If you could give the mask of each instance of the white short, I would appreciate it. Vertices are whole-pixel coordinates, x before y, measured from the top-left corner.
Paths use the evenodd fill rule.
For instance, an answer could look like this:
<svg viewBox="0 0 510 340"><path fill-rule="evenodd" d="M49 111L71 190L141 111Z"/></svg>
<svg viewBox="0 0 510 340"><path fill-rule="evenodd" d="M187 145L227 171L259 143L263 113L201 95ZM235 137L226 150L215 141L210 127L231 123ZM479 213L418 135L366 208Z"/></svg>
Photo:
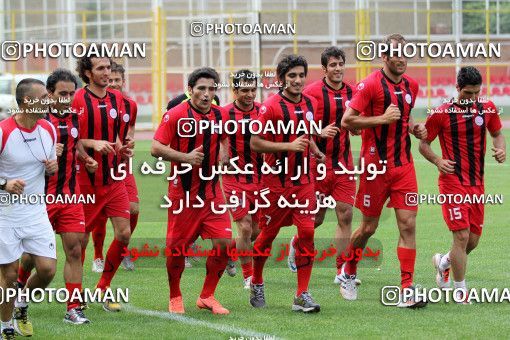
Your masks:
<svg viewBox="0 0 510 340"><path fill-rule="evenodd" d="M54 232L49 220L37 224L26 226L0 227L0 264L6 264L11 263L19 259L24 252L34 255L56 259L56 241Z"/></svg>

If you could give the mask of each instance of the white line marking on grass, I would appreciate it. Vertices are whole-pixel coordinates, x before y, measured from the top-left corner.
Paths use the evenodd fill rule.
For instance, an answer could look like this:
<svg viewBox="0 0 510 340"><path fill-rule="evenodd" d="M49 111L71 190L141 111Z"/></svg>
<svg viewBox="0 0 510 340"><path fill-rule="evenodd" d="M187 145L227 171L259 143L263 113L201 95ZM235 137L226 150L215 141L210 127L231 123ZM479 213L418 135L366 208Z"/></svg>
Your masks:
<svg viewBox="0 0 510 340"><path fill-rule="evenodd" d="M228 334L234 334L251 337L266 339L280 339L274 335L267 334L236 327L230 325L213 323L206 321L167 312L158 311L142 309L128 304L123 305L125 311L141 315L156 317L175 321L181 323L188 324L194 326L199 326L211 329Z"/></svg>

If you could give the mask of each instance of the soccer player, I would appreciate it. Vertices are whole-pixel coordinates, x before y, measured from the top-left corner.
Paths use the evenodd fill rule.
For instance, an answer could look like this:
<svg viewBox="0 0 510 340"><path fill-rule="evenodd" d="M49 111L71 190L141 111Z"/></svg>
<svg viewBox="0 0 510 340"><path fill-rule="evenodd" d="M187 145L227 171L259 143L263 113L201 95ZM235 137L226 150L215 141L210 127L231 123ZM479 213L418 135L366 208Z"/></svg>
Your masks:
<svg viewBox="0 0 510 340"><path fill-rule="evenodd" d="M228 138L224 140L227 145L229 158L239 157L235 164L243 170L247 164L252 164L253 174L222 175L222 186L228 202L231 196L237 196L244 207L237 207L230 209L233 219L236 223L238 232L236 243L237 250L247 252L251 251L251 244L259 233L257 213L249 214L248 212L254 208L255 191L260 192L262 188L260 181L260 171L263 161L262 154L253 152L250 147L251 134L248 128L243 131L242 124L257 118L261 103L255 102L257 87L257 80L253 72L244 69L235 73L233 79L233 91L235 98L234 102L224 107L227 116L224 120L237 122L237 134L230 134ZM244 256L240 258L244 282L244 288L249 290L253 271L252 257ZM231 267L235 268L232 262L226 272L230 274ZM246 202L242 202L243 196L246 198Z"/></svg>
<svg viewBox="0 0 510 340"><path fill-rule="evenodd" d="M204 239L211 239L213 248L219 249L219 254L208 256L206 264L206 275L202 291L196 303L198 308L211 310L213 314L230 314L215 298L214 292L227 264L228 258L226 249L231 242L231 223L227 212L219 213L212 211L213 205L217 207L225 202L219 183L219 175L211 170L219 164L220 142L225 135L209 130L203 132L197 131L200 120L207 120L217 125L222 125L223 109L211 103L216 91L216 85L219 81L219 77L215 70L208 68L200 68L191 73L188 79L188 90L191 96L190 100L180 104L164 114L162 121L155 134L151 150L151 155L172 162L171 175L176 171L181 171L191 165L192 169L169 182L168 197L173 204L168 210L168 221L166 245L167 258L166 263L170 291L169 298L169 312L181 314L185 312L180 285L181 276L184 269L184 251L200 236ZM197 202L203 202L196 208ZM212 176L210 180L204 178Z"/></svg>
<svg viewBox="0 0 510 340"><path fill-rule="evenodd" d="M276 203L282 198L292 202L296 200L308 207L307 211L312 211L317 207L313 179L310 169L309 161L311 153L314 153L319 161L324 161L324 157L308 134L294 128L289 134L269 133L253 134L251 140L252 151L265 153L265 160L272 168L277 168L277 164L288 164L288 171L281 170L279 174L262 174L262 183L264 188L269 188L266 198L271 203L270 207L260 209L260 231L253 248L265 253L270 250L273 242L281 227L293 225L297 226L298 234L295 241L297 273L297 290L291 310L309 313L320 312L320 305L315 302L309 292L308 287L314 259L314 216L297 207L280 208ZM310 123L317 112L317 103L314 98L303 94L308 66L304 56L290 55L283 58L276 67L277 78L283 84L280 92L266 100L260 108L258 118L264 130L268 125L277 126L280 120L286 125L293 121L295 127L303 121L310 133ZM267 256L255 256L251 288L250 304L255 308L265 307L263 271ZM331 126L327 129L323 129L324 136L333 137L339 129Z"/></svg>
<svg viewBox="0 0 510 340"><path fill-rule="evenodd" d="M354 179L349 179L349 174L335 174L335 170L341 169L338 163L342 163L343 167L349 170L354 170L350 144L349 131L341 127L341 119L349 103L356 91L354 87L344 81L345 63L345 52L337 47L329 47L321 53L321 63L325 77L312 83L305 88L303 93L316 99L318 103L318 111L314 118L315 122L322 122L322 126L333 124L340 129L333 139L317 138L316 143L319 149L326 157L325 167L327 176L323 179L315 181L315 190L319 192L319 199L331 195L336 201L335 211L338 223L335 234L335 238L337 253L336 261L337 267L337 276L333 282L339 284L339 275L344 261L341 255L347 246L351 235L352 209L356 192L356 183ZM288 258L288 262L290 270L296 273L294 238L290 241L290 250ZM326 208L321 208L315 217L315 229L322 224L326 213Z"/></svg>
<svg viewBox="0 0 510 340"><path fill-rule="evenodd" d="M0 206L0 269L2 293L2 302L0 306L1 330L3 339L14 339L14 331L23 336L32 336L33 328L27 316L28 305L24 298L16 299L16 311L13 317L14 305L13 298L8 302L6 288L15 288L18 271L18 260L25 251L35 264L36 271L28 280L24 290L47 287L55 275L56 265L55 237L48 216L45 203L40 199L35 204L22 202L23 198L28 199L30 195L44 196L45 174L52 175L58 171L58 165L56 159L56 132L54 126L44 119L48 109L47 104L48 94L44 83L31 77L19 82L16 88L16 99L20 112L0 122L0 194L21 199Z"/></svg>
<svg viewBox="0 0 510 340"><path fill-rule="evenodd" d="M456 87L459 95L453 103L445 103L438 107L427 119L426 126L428 132L427 139L420 141L420 151L425 158L438 167L439 173L439 190L442 195L463 195L464 200L472 197L484 195L484 162L486 146L486 130L488 130L493 140L493 156L499 164L506 160L506 148L505 139L501 131L502 126L497 109L492 101L481 102L478 97L482 83L482 78L478 70L473 67L462 67L458 73ZM465 279L467 260L467 255L477 247L481 235L484 222L484 203L464 203L446 202L442 207L444 221L452 233L453 239L450 251L443 255L438 253L433 256L433 263L437 272L436 281L440 288L450 287L449 273L450 265L453 271L454 287L462 300L462 294L460 290L464 290L467 298L467 288ZM432 149L430 143L438 136L442 152L442 156L437 155ZM469 303L466 299L463 303Z"/></svg>
<svg viewBox="0 0 510 340"><path fill-rule="evenodd" d="M379 223L379 217L385 201L390 198L388 207L394 208L400 235L397 250L397 256L400 263L402 289L412 288L416 254L415 225L417 207L406 205L405 194L417 192L416 174L410 149L411 147L410 132L420 139L426 138L426 130L423 124L413 124L411 113L418 91L418 83L405 74L408 61L403 57L388 55L382 55L383 68L375 71L357 85L357 92L353 97L342 119L342 126L348 129L363 129L361 156L366 164L374 164L380 172L386 167L385 173L377 175L371 182L367 177L372 176L365 171L361 176L355 204L362 214L361 226L353 232L348 250L354 252L365 247L369 239L375 232ZM359 257L355 256L352 260L345 263L340 274L341 286L340 290L343 297L348 300L357 300L357 289L355 282ZM400 307L421 307L426 305L413 296L399 304ZM397 46L406 42L400 34L393 34L385 39L384 43Z"/></svg>
<svg viewBox="0 0 510 340"><path fill-rule="evenodd" d="M108 288L122 260L122 255L129 243L130 238L129 213L129 200L125 185L122 181L115 180L111 173L116 173L118 164L124 159L132 155L133 143L127 135L128 124L130 120L129 112L125 110L123 96L119 91L107 88L111 69L111 62L109 58L86 56L78 60L77 70L80 77L87 85L77 91L71 106L79 115L80 135L89 155L98 162L98 169L94 174L84 170L85 164L80 160L77 176L82 194L86 195L91 194L95 195L95 204L84 204L84 208L86 228L85 245L88 241L88 235L92 230L95 220L104 216L110 218L114 229L114 238L108 250L105 261L105 267L97 286L103 292ZM105 301L102 308L106 311L121 311L121 305L115 301ZM86 247L83 247L82 261L83 263Z"/></svg>
<svg viewBox="0 0 510 340"><path fill-rule="evenodd" d="M62 150L57 151L59 172L50 177L46 177L45 191L46 195L52 195L55 200L64 200L66 195L70 200L80 195L79 186L76 182L76 151L80 150L79 155L83 160L88 171L93 172L97 169L98 163L87 155L83 147L79 142L79 131L78 114L69 110L78 84L76 78L70 71L63 69L57 69L48 76L46 87L50 98L49 113L46 118L55 128L57 133L57 144ZM82 203L47 203L47 212L51 223L56 233L60 234L66 258L64 269L65 286L71 296L76 289L79 293L82 289L82 278L81 247L85 230L85 221ZM67 304L67 312L64 318L65 322L76 324L90 323L80 307L80 302L70 299ZM18 272L18 285L24 287L34 265L29 254L24 254Z"/></svg>
<svg viewBox="0 0 510 340"><path fill-rule="evenodd" d="M109 88L119 91L123 93L123 100L126 111L129 115L130 120L127 135L134 140L134 135L137 112L137 105L135 101L129 97L122 91L125 84L125 70L122 65L112 62L110 78L109 79ZM92 271L97 272L102 272L104 268L103 250L103 246L106 234L106 218L96 220L96 225L92 231L92 235L94 246L94 258L92 266ZM132 235L137 224L139 212L139 205L138 190L133 173L128 173L124 181L129 198L130 204L130 229ZM129 256L125 256L121 263L121 267L129 271L134 270L134 263Z"/></svg>

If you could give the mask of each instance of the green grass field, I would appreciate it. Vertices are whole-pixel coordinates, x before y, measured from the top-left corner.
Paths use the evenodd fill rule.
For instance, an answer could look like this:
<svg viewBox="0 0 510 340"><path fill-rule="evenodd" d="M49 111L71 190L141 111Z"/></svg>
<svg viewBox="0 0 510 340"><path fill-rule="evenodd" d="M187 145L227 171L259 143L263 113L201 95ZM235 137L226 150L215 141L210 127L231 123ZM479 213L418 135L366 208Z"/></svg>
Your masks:
<svg viewBox="0 0 510 340"><path fill-rule="evenodd" d="M358 273L363 283L359 290L358 301L348 302L341 298L338 286L332 283L336 268L322 264L314 268L310 285L313 296L321 305L321 312L313 315L296 314L290 310L297 278L282 264L269 266L265 271L267 309L253 309L248 302L249 292L243 289L240 268L236 277L223 276L215 296L232 312L227 316L216 316L195 307L195 302L201 288L205 273L204 260L183 272L182 284L186 313L184 317L167 314L168 288L164 258L138 259L134 273L119 269L111 287L129 287L129 305L120 313L105 313L98 303L85 312L93 323L82 326L73 326L62 322L66 306L55 303L31 305L30 312L35 332L34 338L149 339L221 339L272 336L291 339L321 339L354 337L375 338L474 338L485 335L494 338L507 338L510 331L510 304L480 304L465 306L448 303L429 304L424 310L406 310L383 306L380 301L381 287L388 285L400 285L400 274L396 251L398 233L393 212L385 209L375 238L381 242L384 256L379 270L373 267L362 267ZM467 281L469 287L510 287L508 244L509 236L508 202L502 206L487 206L485 212L485 232L478 247L469 258ZM451 237L442 219L441 206L420 206L417 222L417 256L415 282L429 288L435 287L431 255L450 249ZM146 242L151 245L164 243L166 227L166 211L160 208L161 196L166 193L167 183L164 177L141 176L136 173L141 202L139 223L131 243L139 247ZM487 154L485 185L487 193L500 193L510 200L509 164L499 165ZM437 170L420 155L417 149L418 142L413 137L413 148L420 193L437 193ZM94 288L100 275L90 271L94 248L89 244L84 272L84 287ZM316 231L317 238L327 241L333 238L336 221L334 214L328 213L325 223ZM138 141L134 165L153 160L149 153L150 141ZM63 287L63 252L59 246L58 272L52 287ZM295 231L295 226L282 229L278 242L287 242ZM353 154L357 155L360 147L359 138L353 138ZM353 225L355 229L361 220L359 212L355 211ZM107 247L112 236L111 227L108 228ZM435 150L439 149L436 141Z"/></svg>

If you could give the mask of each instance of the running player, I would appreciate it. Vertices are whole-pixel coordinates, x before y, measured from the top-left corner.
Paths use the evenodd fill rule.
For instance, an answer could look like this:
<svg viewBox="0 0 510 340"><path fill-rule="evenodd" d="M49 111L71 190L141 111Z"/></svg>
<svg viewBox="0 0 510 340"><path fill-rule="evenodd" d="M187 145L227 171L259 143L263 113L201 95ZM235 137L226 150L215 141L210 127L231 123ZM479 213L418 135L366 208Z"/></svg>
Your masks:
<svg viewBox="0 0 510 340"><path fill-rule="evenodd" d="M213 247L219 250L219 254L208 256L206 264L206 275L203 288L196 303L198 308L211 310L213 314L230 314L215 298L214 293L228 262L227 247L231 242L231 223L227 212L220 213L213 211L213 206L217 207L225 202L219 183L219 175L211 170L219 163L220 142L225 136L210 130L202 132L198 131L198 121L205 120L221 125L224 114L223 108L211 104L219 81L219 75L212 68L200 68L191 73L188 79L188 90L191 96L190 100L180 104L164 114L162 121L154 137L151 153L154 157L161 157L166 161L172 161L171 175L176 171L181 171L191 165L192 169L169 182L168 197L172 202L172 206L168 209L168 222L166 246L167 254L166 264L170 291L168 312L181 314L185 312L182 294L180 288L180 281L184 266L184 251L200 236L204 239L211 239ZM203 178L213 176L210 180Z"/></svg>
<svg viewBox="0 0 510 340"><path fill-rule="evenodd" d="M102 57L83 57L78 62L77 70L81 78L87 85L76 92L72 105L73 109L79 113L80 135L89 155L98 162L98 169L94 174L84 170L85 164L80 160L77 176L82 194L86 195L91 194L95 195L95 204L84 204L84 208L86 228L85 245L88 241L88 235L91 231L95 220L104 216L110 218L114 229L114 238L108 250L105 261L105 267L97 286L101 291L105 291L109 286L122 260L122 255L129 243L130 238L129 213L129 199L124 182L113 179L119 163L132 155L133 143L127 135L128 124L130 120L129 113L125 109L122 95L119 91L107 88L111 69L111 59ZM121 311L121 305L115 301L105 301L102 308L106 311ZM82 261L83 263L86 247L83 247Z"/></svg>
<svg viewBox="0 0 510 340"><path fill-rule="evenodd" d="M424 157L436 166L440 172L438 181L440 193L446 196L461 195L467 200L484 194L484 164L486 145L486 130L488 130L493 140L493 156L499 164L506 160L506 148L505 139L501 131L502 126L497 108L492 101L481 102L478 97L482 83L482 78L478 70L473 67L462 67L458 73L456 86L458 93L456 100L451 103L445 103L435 109L433 114L428 117L426 124L428 134L426 139L420 142L420 151ZM438 253L433 256L433 263L437 272L436 281L440 288L450 287L449 273L450 265L453 271L454 287L462 300L462 293L466 298L463 303L468 304L467 297L467 286L465 280L467 256L478 245L484 223L484 203L463 203L458 204L452 201L442 205L443 217L445 222L452 233L453 239L450 251L444 255ZM442 156L437 155L432 149L430 143L438 136L442 152Z"/></svg>
<svg viewBox="0 0 510 340"><path fill-rule="evenodd" d="M360 226L352 235L348 251L356 251L365 247L369 239L375 232L378 226L380 214L386 200L390 198L389 207L394 208L400 235L397 250L401 274L401 285L403 289L412 288L416 253L416 245L415 236L417 207L407 205L405 201L406 193L417 193L417 183L411 151L410 132L420 139L426 138L426 130L423 124L413 124L411 113L418 91L418 83L405 74L408 61L403 57L388 55L382 55L383 68L375 71L356 86L358 91L354 96L342 120L342 126L348 129L363 129L361 157L364 157L365 164L375 164L379 172L386 169L385 173L379 175L372 180L367 179L370 175L365 172L361 175L360 182L355 204L362 213L362 221ZM348 300L357 300L357 288L355 282L359 257L355 257L344 264L340 276L341 286L340 290L343 297ZM413 296L399 304L400 307L421 307L426 305L417 299ZM405 44L405 39L399 34L393 34L386 38L384 44Z"/></svg>
<svg viewBox="0 0 510 340"><path fill-rule="evenodd" d="M2 303L0 303L1 333L3 339L14 339L15 331L22 336L32 336L33 328L27 316L28 304L24 297L17 299L15 306L13 299L8 300L6 288L15 288L18 272L18 259L26 252L35 264L36 272L28 280L25 290L47 287L54 277L56 268L56 254L55 237L46 210L45 202L40 197L44 197L45 175L54 175L58 170L56 155L56 132L54 126L44 119L48 111L47 101L48 95L44 82L32 78L28 78L19 82L16 88L16 99L20 112L0 122L0 195L11 197L11 202L0 205L0 266ZM36 195L40 198L36 203L28 203L23 200ZM14 306L16 310L13 316Z"/></svg>
<svg viewBox="0 0 510 340"><path fill-rule="evenodd" d="M314 215L307 213L316 209L316 201L313 176L310 172L309 160L312 153L322 162L326 159L307 133L295 129L289 133L263 133L251 136L252 151L265 153L265 161L274 169L281 163L279 174L262 174L263 188L270 188L266 197L271 206L260 210L260 231L253 248L265 253L270 250L273 242L281 227L293 225L297 226L298 234L295 241L297 273L297 289L292 307L292 311L302 311L306 313L320 312L320 305L315 302L308 290L314 258ZM303 56L290 55L283 58L279 63L276 71L278 80L283 84L280 92L266 100L260 108L258 120L264 129L269 125L277 126L280 120L285 124L293 123L295 127L304 122L310 132L310 123L317 112L317 103L315 99L303 94L308 67L307 62ZM250 304L255 308L265 307L263 270L268 256L255 256L251 288ZM308 207L306 211L296 207L280 208L276 203L283 199L294 201L296 200ZM331 138L338 132L338 128L331 126L321 132ZM280 169L288 167L288 172Z"/></svg>
<svg viewBox="0 0 510 340"><path fill-rule="evenodd" d="M45 193L54 197L54 200L74 199L80 195L80 189L76 181L76 151L80 150L79 155L83 160L88 171L93 172L97 169L98 163L87 155L79 140L79 131L78 114L69 110L77 87L77 79L71 72L65 69L57 69L50 74L47 80L46 87L50 98L49 112L46 118L55 128L57 133L57 146L61 147L57 151L59 172L54 175L46 178ZM70 296L76 291L80 292L82 288L82 277L81 248L84 240L85 222L82 203L47 203L47 210L50 221L56 233L60 234L66 259L64 266L64 282ZM67 304L67 312L64 318L65 322L76 324L90 323L80 307L80 301L70 299ZM30 275L32 269L35 265L28 254L24 254L22 258L18 273L18 285L24 287Z"/></svg>
<svg viewBox="0 0 510 340"><path fill-rule="evenodd" d="M239 157L235 164L243 170L247 164L252 164L253 174L222 175L222 182L223 189L228 202L231 196L235 196L239 198L240 207L230 209L233 219L237 223L238 237L235 242L237 250L247 252L251 251L251 244L256 238L259 232L257 213L249 214L248 212L254 208L254 192L260 192L262 188L260 182L260 171L263 161L262 154L254 152L250 149L250 143L251 135L249 129L242 130L242 125L247 126L246 122L257 119L261 103L255 102L257 87L257 80L253 72L243 69L234 73L233 83L234 102L224 107L227 115L224 120L236 121L237 127L236 134L230 134L228 138L224 140L227 144L229 159ZM253 273L252 257L243 255L240 259L245 289L250 289L251 278ZM230 268L234 265L232 261L227 267L227 272L231 275ZM247 201L242 201L244 196Z"/></svg>
<svg viewBox="0 0 510 340"><path fill-rule="evenodd" d="M124 93L123 90L125 83L125 70L122 65L112 62L110 78L109 79L109 88L122 92L124 105L130 119L127 134L134 141L135 124L137 115L137 105L135 101ZM98 219L92 233L94 248L94 258L92 266L92 271L97 272L102 272L104 268L103 247L106 234L106 218ZM129 197L130 205L130 227L132 235L137 224L139 213L139 202L138 191L134 176L131 172L126 175L124 182ZM134 263L129 256L125 256L121 263L121 267L129 271L134 270Z"/></svg>
<svg viewBox="0 0 510 340"><path fill-rule="evenodd" d="M306 87L303 93L316 99L318 103L318 112L313 119L317 122L322 122L322 126L333 124L341 130L333 139L317 138L316 143L319 149L326 157L325 167L326 171L326 178L315 181L315 189L319 194L319 200L330 194L336 201L335 211L338 223L335 234L337 254L336 260L337 272L334 282L340 284L339 275L344 261L342 255L349 242L351 234L352 212L356 190L355 180L347 174L335 174L335 171L341 169L339 163L349 170L353 170L353 163L350 145L349 131L341 127L341 120L349 103L356 91L354 87L344 81L345 63L345 52L337 47L328 47L321 55L321 64L325 76L320 80L314 82ZM291 271L296 272L294 238L290 241L290 249L288 259L288 264ZM315 217L315 229L323 223L327 208L321 208Z"/></svg>

